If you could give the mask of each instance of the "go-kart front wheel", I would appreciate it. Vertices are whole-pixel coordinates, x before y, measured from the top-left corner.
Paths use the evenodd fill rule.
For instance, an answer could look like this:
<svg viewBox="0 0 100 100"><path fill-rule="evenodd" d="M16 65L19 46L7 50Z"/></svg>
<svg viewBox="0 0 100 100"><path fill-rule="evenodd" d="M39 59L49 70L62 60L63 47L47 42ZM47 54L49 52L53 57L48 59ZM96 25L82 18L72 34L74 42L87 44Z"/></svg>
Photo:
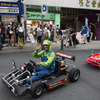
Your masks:
<svg viewBox="0 0 100 100"><path fill-rule="evenodd" d="M77 81L79 79L80 75L80 70L76 68L72 68L69 73L69 80L73 82Z"/></svg>
<svg viewBox="0 0 100 100"><path fill-rule="evenodd" d="M41 96L43 92L44 88L43 84L39 81L37 81L33 83L30 90L30 94L34 97L37 98Z"/></svg>

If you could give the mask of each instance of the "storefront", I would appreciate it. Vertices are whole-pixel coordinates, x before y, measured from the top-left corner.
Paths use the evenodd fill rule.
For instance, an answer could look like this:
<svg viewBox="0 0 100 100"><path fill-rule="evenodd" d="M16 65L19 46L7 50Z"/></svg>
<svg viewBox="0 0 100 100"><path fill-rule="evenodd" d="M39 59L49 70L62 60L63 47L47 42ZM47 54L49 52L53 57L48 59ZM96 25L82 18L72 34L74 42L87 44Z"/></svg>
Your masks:
<svg viewBox="0 0 100 100"><path fill-rule="evenodd" d="M10 2L0 2L0 21L4 23L6 25L7 25L11 22L15 23L20 22L21 18L21 14L23 14L23 4L22 3Z"/></svg>
<svg viewBox="0 0 100 100"><path fill-rule="evenodd" d="M30 28L34 30L36 30L34 29L38 27L37 26L42 24L42 19L41 6L38 6L28 5L26 6L27 10L26 14L27 16L27 27L29 32ZM57 12L57 7L53 8L54 7L48 7L48 11L49 9L47 16L46 14L43 18L43 24L54 25L58 26L59 29L60 27L60 8L58 13L54 13L53 10L55 9Z"/></svg>
<svg viewBox="0 0 100 100"><path fill-rule="evenodd" d="M93 38L93 40L95 36L100 40L99 30L100 26L100 20L97 19L100 19L100 16L99 17L98 14L100 15L100 4L100 0L58 0L60 1L56 0L48 0L50 1L46 0L43 1L39 0L24 0L23 3L27 5L31 5L31 4L40 6L41 5L45 4L49 6L50 7L56 8L57 7L61 8L60 12L61 20L60 18L61 22L61 27L59 28L64 29L65 29L67 24L69 24L78 32L80 31L83 24L85 24L85 17L87 17L89 21L89 24L92 23L91 25L93 26L93 34L94 32ZM54 14L56 14L56 10L55 9ZM38 10L34 12L36 12L39 10L37 9ZM97 31L94 31L95 30Z"/></svg>

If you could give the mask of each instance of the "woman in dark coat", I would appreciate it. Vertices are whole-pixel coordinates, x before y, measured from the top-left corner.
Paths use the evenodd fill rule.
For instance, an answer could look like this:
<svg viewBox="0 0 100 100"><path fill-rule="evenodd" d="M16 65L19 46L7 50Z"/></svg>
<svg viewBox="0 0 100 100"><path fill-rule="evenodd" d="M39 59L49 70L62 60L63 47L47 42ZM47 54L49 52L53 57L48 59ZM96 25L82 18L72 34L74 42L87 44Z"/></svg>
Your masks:
<svg viewBox="0 0 100 100"><path fill-rule="evenodd" d="M71 26L70 30L71 28L71 33L70 34L72 37L73 45L75 48L78 43L79 45L79 43L76 37L76 33L74 29L73 30Z"/></svg>
<svg viewBox="0 0 100 100"><path fill-rule="evenodd" d="M5 30L4 23L2 23L1 26L1 33L3 37L2 39L2 43L5 44Z"/></svg>

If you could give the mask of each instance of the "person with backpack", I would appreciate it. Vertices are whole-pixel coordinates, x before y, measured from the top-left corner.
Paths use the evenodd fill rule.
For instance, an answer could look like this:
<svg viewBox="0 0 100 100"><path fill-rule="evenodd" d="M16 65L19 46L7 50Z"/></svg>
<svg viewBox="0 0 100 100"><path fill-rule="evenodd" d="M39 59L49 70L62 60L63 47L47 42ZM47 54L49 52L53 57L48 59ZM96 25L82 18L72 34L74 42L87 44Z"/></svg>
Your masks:
<svg viewBox="0 0 100 100"><path fill-rule="evenodd" d="M22 24L18 24L18 44L19 48L23 48L23 43L24 31L22 27Z"/></svg>

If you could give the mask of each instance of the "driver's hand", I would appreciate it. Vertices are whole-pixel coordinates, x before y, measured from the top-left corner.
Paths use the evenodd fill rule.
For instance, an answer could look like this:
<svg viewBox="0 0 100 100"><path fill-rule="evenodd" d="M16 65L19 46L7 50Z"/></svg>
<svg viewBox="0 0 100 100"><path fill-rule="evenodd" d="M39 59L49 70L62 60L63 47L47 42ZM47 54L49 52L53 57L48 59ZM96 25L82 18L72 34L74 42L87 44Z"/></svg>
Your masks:
<svg viewBox="0 0 100 100"><path fill-rule="evenodd" d="M41 46L38 42L36 45L36 51L38 51L41 47Z"/></svg>
<svg viewBox="0 0 100 100"><path fill-rule="evenodd" d="M36 66L40 66L40 62L36 62Z"/></svg>
<svg viewBox="0 0 100 100"><path fill-rule="evenodd" d="M27 79L29 79L29 76L27 76Z"/></svg>

